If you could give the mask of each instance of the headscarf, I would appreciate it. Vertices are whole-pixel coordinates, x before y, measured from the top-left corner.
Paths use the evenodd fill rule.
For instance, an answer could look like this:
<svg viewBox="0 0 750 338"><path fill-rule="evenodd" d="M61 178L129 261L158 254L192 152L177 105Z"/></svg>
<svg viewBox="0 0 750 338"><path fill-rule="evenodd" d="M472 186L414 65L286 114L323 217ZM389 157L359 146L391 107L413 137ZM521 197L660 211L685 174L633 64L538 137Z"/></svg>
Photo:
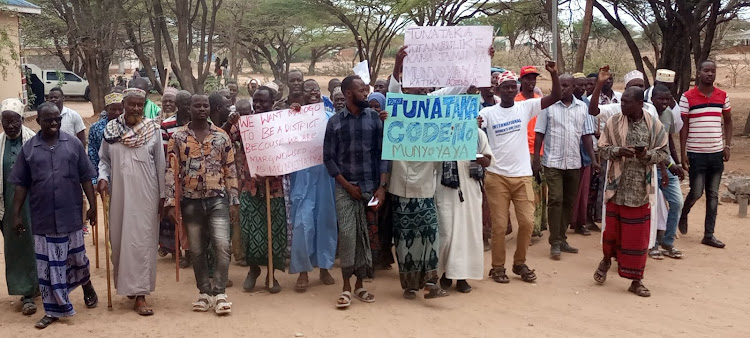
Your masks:
<svg viewBox="0 0 750 338"><path fill-rule="evenodd" d="M505 71L506 72L501 73L498 80L498 84L502 83L506 81L518 81L518 76L517 78L516 74L509 70Z"/></svg>
<svg viewBox="0 0 750 338"><path fill-rule="evenodd" d="M382 93L378 92L372 92L367 98L368 102L374 99L374 100L378 101L382 110L385 110L385 97Z"/></svg>
<svg viewBox="0 0 750 338"><path fill-rule="evenodd" d="M104 97L105 103L105 107L110 105L110 104L122 102L124 95L120 93L110 93Z"/></svg>
<svg viewBox="0 0 750 338"><path fill-rule="evenodd" d="M25 105L17 98L10 98L3 100L0 106L0 113L8 111L15 113L22 117L23 117L23 113L25 109Z"/></svg>
<svg viewBox="0 0 750 338"><path fill-rule="evenodd" d="M132 128L128 126L125 121L125 114L121 114L118 118L108 122L104 132L104 138L107 143L111 144L119 142L126 146L133 148L137 148L143 146L148 140L152 138L158 127L154 121L149 119L145 119Z"/></svg>

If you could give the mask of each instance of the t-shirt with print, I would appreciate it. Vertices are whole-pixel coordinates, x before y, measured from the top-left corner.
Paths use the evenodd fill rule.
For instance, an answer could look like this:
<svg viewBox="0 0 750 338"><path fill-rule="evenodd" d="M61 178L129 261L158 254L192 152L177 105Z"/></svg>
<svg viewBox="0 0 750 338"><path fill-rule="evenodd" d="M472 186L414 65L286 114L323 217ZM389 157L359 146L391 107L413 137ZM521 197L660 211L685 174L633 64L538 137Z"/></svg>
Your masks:
<svg viewBox="0 0 750 338"><path fill-rule="evenodd" d="M507 177L519 177L532 176L531 159L528 149L527 127L530 120L535 117L542 111L541 98L537 98L515 103L512 107L504 108L499 104L481 110L479 114L483 120L482 128L486 128L489 143L495 158L495 164L487 168L490 172Z"/></svg>

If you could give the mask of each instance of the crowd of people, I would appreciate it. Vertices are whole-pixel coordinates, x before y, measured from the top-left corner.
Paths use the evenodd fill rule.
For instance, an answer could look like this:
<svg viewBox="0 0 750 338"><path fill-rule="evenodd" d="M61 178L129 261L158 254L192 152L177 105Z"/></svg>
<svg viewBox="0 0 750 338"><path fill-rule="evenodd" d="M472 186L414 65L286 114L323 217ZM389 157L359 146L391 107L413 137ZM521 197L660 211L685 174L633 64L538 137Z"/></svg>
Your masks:
<svg viewBox="0 0 750 338"><path fill-rule="evenodd" d="M181 268L193 267L198 293L192 310L227 315L233 309L225 290L235 284L227 277L231 259L249 270L241 288L253 291L264 266L273 269L299 275L293 290L305 293L315 267L324 286L337 283L331 272L338 257L343 287L335 307L348 308L354 298L368 304L377 300L362 282L375 277L375 271L397 264L404 299L445 297L455 281L456 292L471 292L469 281L484 277L484 251L491 251L490 279L507 284L505 235L513 231L509 204L515 208L517 243L510 268L524 283L538 280L526 257L533 238L548 233L551 260L579 252L568 240L568 228L585 237L602 230L602 259L594 273L594 280L604 284L613 258L617 260L619 276L633 281L628 291L647 298L651 291L642 283L647 259L683 258L674 244L677 230L686 234L690 209L705 190L707 203L703 244L723 249L724 244L714 237L718 189L724 162L729 160L732 137L731 108L726 93L713 85L717 64L709 60L701 63L695 86L675 101L672 94L675 73L658 69L654 86L646 88L643 74L635 70L625 75L625 92L613 91L613 76L606 65L595 74L559 74L554 61L544 64L553 88L545 97L535 84L541 72L533 66L491 74L491 87L402 88L400 80L407 48L398 51L393 75L370 86L355 75L329 81L327 97L318 83L295 70L286 75L287 96L280 95L278 83L248 82L249 98L240 99L236 82L208 95L166 88L159 105L149 99L149 82L135 78L127 88L113 87L98 121L89 128L88 138L80 115L64 105L64 92L55 87L37 109L38 134L23 125L24 104L13 98L2 101L0 212L5 243L6 273L9 294L22 296L23 315L36 313L35 298L40 295L45 314L35 325L41 329L62 318L75 315L69 294L80 284L87 308L97 307L98 298L91 281L84 239L84 218L96 227L97 194L107 197L115 293L133 300L133 310L144 317L155 313L145 299L156 289L157 257L180 256ZM420 95L452 95L479 94L483 108L477 112L478 141L476 161L420 162L382 160L383 130L389 116L385 100L390 92ZM263 177L251 175L239 128L240 117L323 102L327 119L322 164L284 176ZM264 287L272 294L283 288L267 268ZM684 202L678 186L688 170L691 190ZM674 135L679 133L680 153L676 151ZM89 210L83 212L85 195Z"/></svg>

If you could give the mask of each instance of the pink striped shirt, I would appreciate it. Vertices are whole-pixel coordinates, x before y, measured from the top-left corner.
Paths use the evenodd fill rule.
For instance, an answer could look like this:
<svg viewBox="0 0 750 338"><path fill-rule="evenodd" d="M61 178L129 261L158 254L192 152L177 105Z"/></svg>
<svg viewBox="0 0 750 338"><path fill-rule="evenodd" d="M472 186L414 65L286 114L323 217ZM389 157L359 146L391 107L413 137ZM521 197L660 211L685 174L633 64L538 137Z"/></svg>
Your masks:
<svg viewBox="0 0 750 338"><path fill-rule="evenodd" d="M683 94L680 100L680 106L682 117L687 118L687 122L689 127L686 148L687 152L700 153L713 153L722 152L724 147L723 139L722 116L723 112L727 112L731 111L731 106L726 92L715 87L711 97L707 97L699 91L696 86Z"/></svg>

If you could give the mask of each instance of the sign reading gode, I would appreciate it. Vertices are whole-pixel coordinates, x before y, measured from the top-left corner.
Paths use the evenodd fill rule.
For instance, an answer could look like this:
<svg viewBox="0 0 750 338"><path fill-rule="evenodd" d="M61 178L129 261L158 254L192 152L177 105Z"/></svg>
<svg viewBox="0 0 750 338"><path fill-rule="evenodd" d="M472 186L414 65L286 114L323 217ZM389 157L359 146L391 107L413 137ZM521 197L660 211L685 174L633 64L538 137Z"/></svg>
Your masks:
<svg viewBox="0 0 750 338"><path fill-rule="evenodd" d="M479 87L489 87L491 61L489 50L493 43L493 29L489 26L465 26L429 27L410 27L406 29L404 45L408 46L407 50L408 56L404 59L403 76L403 87L407 88L424 87L474 86Z"/></svg>
<svg viewBox="0 0 750 338"><path fill-rule="evenodd" d="M389 93L387 97L386 109L389 113L384 125L382 158L389 160L418 161L442 161L475 160L477 147L477 118L480 107L480 95L434 96L395 94Z"/></svg>
<svg viewBox="0 0 750 338"><path fill-rule="evenodd" d="M318 165L323 163L323 147L327 120L323 102L301 107L300 111L288 109L253 115L241 116L239 123L241 135L249 169L252 175L269 176L283 175Z"/></svg>

